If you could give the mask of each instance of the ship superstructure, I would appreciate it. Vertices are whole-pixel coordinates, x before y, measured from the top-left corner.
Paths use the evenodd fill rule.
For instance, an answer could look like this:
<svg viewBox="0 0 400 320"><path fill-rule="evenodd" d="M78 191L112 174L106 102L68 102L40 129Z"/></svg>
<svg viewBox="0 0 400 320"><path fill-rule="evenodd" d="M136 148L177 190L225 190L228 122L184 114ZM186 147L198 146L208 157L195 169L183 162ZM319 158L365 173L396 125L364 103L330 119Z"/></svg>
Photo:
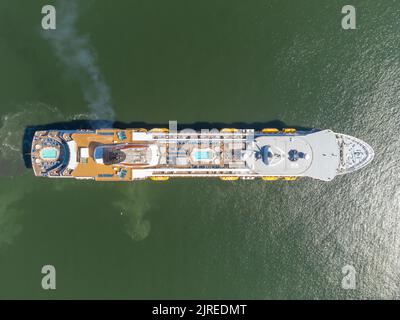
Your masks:
<svg viewBox="0 0 400 320"><path fill-rule="evenodd" d="M359 170L373 160L374 152L368 144L356 138L328 130L297 131L291 127L281 130L270 128L260 130L227 128L220 130L170 130L166 128L155 128L150 130L142 129L57 130L38 131L34 134L31 152L32 166L36 176L60 178L93 179L99 181L127 181L149 179L163 181L173 177L218 177L223 180L251 179L260 178L264 180L294 180L300 177L309 177L329 182L337 175Z"/></svg>

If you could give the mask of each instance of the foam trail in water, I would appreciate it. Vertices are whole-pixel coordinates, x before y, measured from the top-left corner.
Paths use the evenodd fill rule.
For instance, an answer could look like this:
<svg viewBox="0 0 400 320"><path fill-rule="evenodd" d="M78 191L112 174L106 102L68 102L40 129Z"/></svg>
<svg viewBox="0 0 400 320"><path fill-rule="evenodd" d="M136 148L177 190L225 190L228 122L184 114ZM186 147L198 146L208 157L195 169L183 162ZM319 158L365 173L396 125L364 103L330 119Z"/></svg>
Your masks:
<svg viewBox="0 0 400 320"><path fill-rule="evenodd" d="M149 235L151 228L151 222L146 218L146 214L151 208L151 202L148 198L148 190L136 185L131 185L122 189L123 196L121 199L114 202L114 206L119 210L123 220L124 220L124 226L126 234L134 241L140 241L145 239Z"/></svg>
<svg viewBox="0 0 400 320"><path fill-rule="evenodd" d="M103 77L97 64L95 53L90 45L88 36L80 35L77 30L76 25L78 17L78 1L73 0L67 1L58 1L55 6L57 11L57 21L56 30L43 30L43 36L49 40L55 51L56 56L68 67L79 80L83 91L84 98L88 104L91 112L90 117L93 119L110 120L114 120L114 112L111 103L111 96L110 89L105 82Z"/></svg>
<svg viewBox="0 0 400 320"><path fill-rule="evenodd" d="M23 198L24 194L24 190L20 186L14 187L10 189L6 183L3 183L0 188L1 192L0 193L0 250L3 246L12 244L16 236L21 233L22 227L19 220L22 213L16 205Z"/></svg>

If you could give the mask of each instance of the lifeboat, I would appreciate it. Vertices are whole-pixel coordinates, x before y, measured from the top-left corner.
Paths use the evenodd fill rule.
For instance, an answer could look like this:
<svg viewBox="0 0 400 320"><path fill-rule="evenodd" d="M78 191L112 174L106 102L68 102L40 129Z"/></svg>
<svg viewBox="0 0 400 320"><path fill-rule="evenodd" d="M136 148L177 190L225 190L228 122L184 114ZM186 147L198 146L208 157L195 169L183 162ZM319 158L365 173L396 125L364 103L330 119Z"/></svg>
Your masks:
<svg viewBox="0 0 400 320"><path fill-rule="evenodd" d="M154 181L165 181L169 180L169 177L167 176L151 176L150 179Z"/></svg>
<svg viewBox="0 0 400 320"><path fill-rule="evenodd" d="M285 133L296 133L296 129L294 128L284 128L283 131Z"/></svg>
<svg viewBox="0 0 400 320"><path fill-rule="evenodd" d="M275 181L280 179L280 177L278 176L264 176L263 175L262 180L267 181Z"/></svg>
<svg viewBox="0 0 400 320"><path fill-rule="evenodd" d="M223 128L221 131L221 133L234 133L238 132L238 129L234 128Z"/></svg>
<svg viewBox="0 0 400 320"><path fill-rule="evenodd" d="M297 177L291 176L287 176L283 178L283 180L288 181L293 181L297 180Z"/></svg>
<svg viewBox="0 0 400 320"><path fill-rule="evenodd" d="M239 179L239 177L235 176L224 176L219 178L222 180L225 181L235 181Z"/></svg>
<svg viewBox="0 0 400 320"><path fill-rule="evenodd" d="M165 128L154 128L150 130L150 132L155 133L168 133L169 131L169 129Z"/></svg>
<svg viewBox="0 0 400 320"><path fill-rule="evenodd" d="M134 132L147 132L147 129L143 128L136 128L131 130Z"/></svg>
<svg viewBox="0 0 400 320"><path fill-rule="evenodd" d="M264 128L263 130L262 128L262 133L279 133L279 130L276 128Z"/></svg>

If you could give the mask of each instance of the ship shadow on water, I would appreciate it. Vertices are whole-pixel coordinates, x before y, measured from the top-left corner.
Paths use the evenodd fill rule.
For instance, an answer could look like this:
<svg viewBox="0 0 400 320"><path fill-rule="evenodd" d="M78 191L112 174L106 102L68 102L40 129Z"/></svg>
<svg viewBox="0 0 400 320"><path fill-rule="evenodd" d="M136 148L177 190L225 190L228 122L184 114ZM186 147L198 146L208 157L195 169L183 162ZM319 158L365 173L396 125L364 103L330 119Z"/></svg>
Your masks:
<svg viewBox="0 0 400 320"><path fill-rule="evenodd" d="M67 130L90 129L113 128L123 129L132 128L144 128L149 130L153 128L168 128L168 123L129 122L98 120L71 120L73 121L57 122L46 124L28 126L25 128L22 143L22 157L26 168L32 168L30 153L33 136L36 131L43 130ZM190 128L195 130L208 129L236 128L247 129L253 129L260 130L264 128L275 128L280 129L290 127L302 131L315 130L315 128L309 128L293 125L289 125L280 120L272 120L274 121L262 122L255 122L251 123L241 122L226 123L220 122L196 122L188 124L177 122L178 130Z"/></svg>

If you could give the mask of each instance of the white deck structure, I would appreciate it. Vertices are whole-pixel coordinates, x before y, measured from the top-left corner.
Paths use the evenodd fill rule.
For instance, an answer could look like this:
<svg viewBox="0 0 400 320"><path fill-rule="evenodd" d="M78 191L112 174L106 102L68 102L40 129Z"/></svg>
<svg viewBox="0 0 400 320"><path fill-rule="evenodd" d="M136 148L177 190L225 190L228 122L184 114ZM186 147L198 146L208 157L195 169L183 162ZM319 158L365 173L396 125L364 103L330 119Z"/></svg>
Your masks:
<svg viewBox="0 0 400 320"><path fill-rule="evenodd" d="M258 177L282 177L286 176L295 177L309 177L320 180L329 181L339 174L352 170L348 161L342 159L353 159L352 168L361 168L373 159L373 151L366 143L354 138L359 143L352 146L341 144L343 136L328 130L313 132L301 132L293 134L266 134L256 133L252 130L239 130L238 132L226 134L201 134L189 136L175 133L151 133L136 135L143 142L147 143L154 156L150 161L152 165L145 168L133 169L133 179L140 179L153 176L236 176L245 178ZM355 159L354 154L362 155ZM154 152L157 145L158 152Z"/></svg>
<svg viewBox="0 0 400 320"><path fill-rule="evenodd" d="M262 136L255 139L257 147L260 148L267 146L271 151L273 156L271 161L267 163L261 159L256 160L254 170L255 174L261 174L267 176L306 176L321 180L328 181L333 179L336 175L340 160L340 152L335 133L330 130L325 130L306 135L286 136ZM304 153L304 157L298 159L294 161L289 159L289 151L294 150Z"/></svg>

